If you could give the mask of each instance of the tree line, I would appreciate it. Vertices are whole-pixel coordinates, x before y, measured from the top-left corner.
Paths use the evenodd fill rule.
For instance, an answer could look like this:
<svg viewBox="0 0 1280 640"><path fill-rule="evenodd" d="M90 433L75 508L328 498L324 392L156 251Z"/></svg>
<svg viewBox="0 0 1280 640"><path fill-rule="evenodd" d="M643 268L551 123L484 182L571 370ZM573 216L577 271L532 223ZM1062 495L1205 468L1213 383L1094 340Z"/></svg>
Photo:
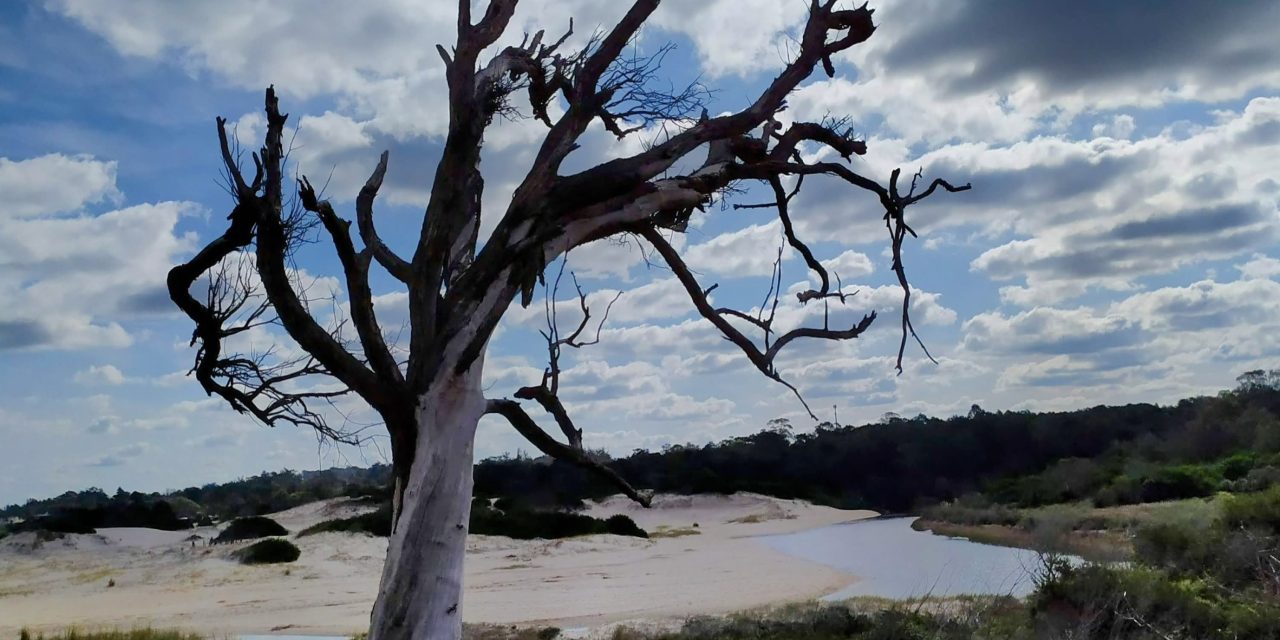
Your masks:
<svg viewBox="0 0 1280 640"><path fill-rule="evenodd" d="M1064 412L987 411L975 405L966 415L944 418L887 416L877 423L851 427L824 422L811 432L796 432L786 420L775 420L759 433L701 445L674 445L612 459L599 450L591 454L643 490L690 494L747 491L847 508L868 508L886 512L908 512L936 503L981 493L994 502L1027 507L1089 498L1100 506L1204 495L1220 490L1257 491L1280 482L1280 370L1245 373L1236 388L1211 396L1190 398L1168 406L1141 404L1096 407ZM3 508L0 517L32 519L76 512L94 522L129 523L218 520L276 512L312 501L343 496L388 499L391 474L387 464L300 472L271 472L230 482L149 494L118 490L113 496L95 488ZM570 507L615 493L617 486L566 461L517 455L485 459L475 466L476 496L509 499L531 508Z"/></svg>

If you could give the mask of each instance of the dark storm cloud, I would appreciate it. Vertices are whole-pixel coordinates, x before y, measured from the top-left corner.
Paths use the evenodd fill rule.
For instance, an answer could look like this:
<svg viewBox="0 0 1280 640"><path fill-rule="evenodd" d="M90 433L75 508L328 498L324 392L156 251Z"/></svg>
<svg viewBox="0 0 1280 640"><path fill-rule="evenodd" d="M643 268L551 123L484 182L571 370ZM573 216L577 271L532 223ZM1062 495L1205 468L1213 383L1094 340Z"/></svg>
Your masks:
<svg viewBox="0 0 1280 640"><path fill-rule="evenodd" d="M1127 206L1139 197L1126 198L1123 182L1154 165L1154 154L1141 153L1092 156L1081 153L1053 163L1044 163L1015 168L994 168L976 167L948 157L934 162L927 167L925 178L945 177L954 184L972 184L975 188L959 196L940 195L921 202L909 209L914 228L925 231L968 223L985 224L998 221L991 216L1001 211L1018 211L1020 219L1041 227L1076 216L1078 212L1061 210L1060 204L1078 197L1110 190L1118 193L1117 206ZM855 192L851 195L848 184L840 180L818 176L807 180L797 199L797 222L807 234L838 234L850 245L863 241L883 241L883 221L875 212L876 203L872 197Z"/></svg>
<svg viewBox="0 0 1280 640"><path fill-rule="evenodd" d="M1098 316L1085 309L1064 310L1047 307L1037 308L1008 317L995 313L980 314L964 324L963 346L968 350L1000 354L1096 356L1108 350L1132 347L1141 344L1147 337L1139 326L1120 316Z"/></svg>
<svg viewBox="0 0 1280 640"><path fill-rule="evenodd" d="M1160 217L1126 223L1100 235L1098 239L1137 240L1156 239L1198 235L1222 231L1251 225L1265 221L1267 217L1255 203L1227 205L1204 209L1190 209L1181 211L1172 216Z"/></svg>
<svg viewBox="0 0 1280 640"><path fill-rule="evenodd" d="M1258 204L1251 203L1179 210L1171 215L1124 223L1109 230L1074 235L1062 243L1050 244L1034 240L1012 243L987 251L973 264L998 280L1031 275L1054 280L1072 280L1108 277L1127 277L1167 271L1171 266L1189 261L1225 257L1272 244L1280 239L1274 212Z"/></svg>
<svg viewBox="0 0 1280 640"><path fill-rule="evenodd" d="M0 320L0 351L14 349L39 346L51 343L54 337L51 331L46 327L35 321L25 320Z"/></svg>
<svg viewBox="0 0 1280 640"><path fill-rule="evenodd" d="M1152 354L1145 346L1121 347L1094 353L1072 354L1068 360L1056 359L1023 368L1016 375L1016 382L1023 385L1038 387L1087 387L1116 381L1124 377L1123 369L1140 366L1150 366Z"/></svg>
<svg viewBox="0 0 1280 640"><path fill-rule="evenodd" d="M150 289L126 296L119 303L119 309L124 312L131 313L163 313L176 312L176 307L169 296L167 289L160 286L150 288Z"/></svg>
<svg viewBox="0 0 1280 640"><path fill-rule="evenodd" d="M1275 34L1280 31L1280 3L1262 1L1215 3L1198 0L1173 0L1159 3L1100 0L1061 2L1046 0L1007 2L972 0L924 7L930 18L915 20L917 27L898 40L884 56L885 66L896 71L921 69L937 65L940 60L973 60L973 73L938 78L943 87L954 93L968 93L1026 78L1036 79L1048 92L1069 92L1098 85L1163 84L1170 78L1211 86L1233 84L1257 72L1273 70L1280 62L1280 47L1275 46Z"/></svg>

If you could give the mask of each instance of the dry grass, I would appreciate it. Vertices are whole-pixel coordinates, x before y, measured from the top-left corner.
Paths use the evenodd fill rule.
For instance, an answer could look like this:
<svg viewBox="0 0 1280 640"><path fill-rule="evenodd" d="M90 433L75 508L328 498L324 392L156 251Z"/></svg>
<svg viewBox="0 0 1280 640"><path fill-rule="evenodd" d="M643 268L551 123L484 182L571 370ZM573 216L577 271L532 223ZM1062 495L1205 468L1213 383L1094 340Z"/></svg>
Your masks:
<svg viewBox="0 0 1280 640"><path fill-rule="evenodd" d="M678 527L660 526L649 532L649 539L668 538L675 538L696 535L700 535L702 531L693 527Z"/></svg>
<svg viewBox="0 0 1280 640"><path fill-rule="evenodd" d="M1133 550L1129 534L1119 531L1068 531L1057 536L1056 540L1046 541L1045 536L1037 532L1004 525L969 525L927 520L917 520L913 526L919 530L927 530L939 535L964 538L975 542L992 545L1073 554L1089 560L1105 562L1123 561L1132 558Z"/></svg>
<svg viewBox="0 0 1280 640"><path fill-rule="evenodd" d="M552 627L534 628L525 628L507 625L479 624L464 625L463 636L464 640L552 640L559 637L560 629Z"/></svg>
<svg viewBox="0 0 1280 640"><path fill-rule="evenodd" d="M1172 501L1096 508L1086 503L1065 504L1023 509L999 508L959 510L944 508L930 511L912 526L918 530L928 530L938 534L965 538L981 543L1073 554L1091 560L1108 562L1128 560L1133 556L1132 537L1138 528L1149 523L1203 523L1213 521L1219 513L1222 497L1196 498ZM982 521L987 517L1000 522Z"/></svg>
<svg viewBox="0 0 1280 640"><path fill-rule="evenodd" d="M43 633L33 633L25 629L20 632L20 640L206 640L207 636L173 629L159 629L145 628L126 630L114 629L84 630L73 627L68 629L47 635Z"/></svg>

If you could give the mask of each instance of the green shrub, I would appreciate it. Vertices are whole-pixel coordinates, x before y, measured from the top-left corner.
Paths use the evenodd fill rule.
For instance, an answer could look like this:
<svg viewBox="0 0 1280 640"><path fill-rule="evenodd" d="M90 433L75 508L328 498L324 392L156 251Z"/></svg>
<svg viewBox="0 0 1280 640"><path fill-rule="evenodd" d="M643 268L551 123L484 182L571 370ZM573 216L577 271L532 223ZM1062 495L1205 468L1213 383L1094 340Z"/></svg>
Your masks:
<svg viewBox="0 0 1280 640"><path fill-rule="evenodd" d="M1208 640L1246 638L1280 638L1280 606L1272 600L1254 598L1248 593L1224 591L1211 582L1194 578L1172 579L1164 572L1148 568L1118 568L1090 565L1081 567L1064 566L1041 585L1030 601L1038 637L1137 638L1181 637Z"/></svg>
<svg viewBox="0 0 1280 640"><path fill-rule="evenodd" d="M288 535L289 531L270 518L259 516L252 516L234 519L213 541L216 544L276 536Z"/></svg>
<svg viewBox="0 0 1280 640"><path fill-rule="evenodd" d="M1157 568L1180 573L1198 573L1211 566L1214 551L1211 547L1214 537L1207 527L1197 529L1187 525L1164 522L1142 525L1137 531L1134 538L1135 557L1144 564Z"/></svg>
<svg viewBox="0 0 1280 640"><path fill-rule="evenodd" d="M1229 496L1225 499L1222 506L1223 525L1234 530L1239 528L1257 530L1270 535L1280 535L1280 485L1259 493Z"/></svg>
<svg viewBox="0 0 1280 640"><path fill-rule="evenodd" d="M489 507L487 499L476 498L472 504L469 532L475 534L505 536L520 539L553 539L592 534L612 534L647 538L648 534L625 515L616 515L604 520L580 514L551 511L530 511L514 507L509 512ZM386 537L391 532L391 509L388 504L376 511L355 517L321 522L298 533L299 537L325 532L351 532Z"/></svg>
<svg viewBox="0 0 1280 640"><path fill-rule="evenodd" d="M622 514L618 514L609 517L604 521L605 525L605 531L609 534L647 538L648 534L642 529L628 516Z"/></svg>
<svg viewBox="0 0 1280 640"><path fill-rule="evenodd" d="M391 530L391 509L390 505L385 505L376 511L348 518L325 521L304 529L298 533L298 538L324 532L338 532L361 533L374 536L389 537Z"/></svg>
<svg viewBox="0 0 1280 640"><path fill-rule="evenodd" d="M243 564L259 564L286 563L296 561L300 555L299 547L288 541L280 538L269 538L255 543L232 554Z"/></svg>
<svg viewBox="0 0 1280 640"><path fill-rule="evenodd" d="M1153 502L1186 498L1209 496L1217 490L1221 480L1213 471L1203 466L1195 465L1178 466L1161 468L1152 476L1142 481L1139 496L1141 502Z"/></svg>
<svg viewBox="0 0 1280 640"><path fill-rule="evenodd" d="M505 536L520 539L555 539L582 535L610 533L640 537L648 537L646 533L625 516L615 516L606 521L581 514L558 511L536 511L513 508L509 512L493 508L472 509L469 532L476 534Z"/></svg>

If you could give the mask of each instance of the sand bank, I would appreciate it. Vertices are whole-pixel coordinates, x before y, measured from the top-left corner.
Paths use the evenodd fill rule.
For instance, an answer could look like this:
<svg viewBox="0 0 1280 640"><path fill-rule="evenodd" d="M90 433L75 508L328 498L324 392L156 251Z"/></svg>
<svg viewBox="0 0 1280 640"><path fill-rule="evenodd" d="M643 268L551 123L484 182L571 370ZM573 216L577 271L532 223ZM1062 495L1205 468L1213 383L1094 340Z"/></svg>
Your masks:
<svg viewBox="0 0 1280 640"><path fill-rule="evenodd" d="M876 515L868 511L847 511L750 494L727 496L658 496L652 509L644 509L619 496L591 506L587 513L601 518L624 512L656 537L650 540L604 535L552 541L473 536L468 541L464 618L469 622L594 627L617 621L679 618L698 613L719 613L781 602L811 599L847 586L855 577L772 550L752 537L798 531ZM293 540L303 551L299 561L286 565L242 566L227 557L243 545L193 546L189 536L213 537L217 530L209 528L170 533L146 529L103 529L96 535L75 535L42 544L28 533L0 540L0 636L13 637L19 628L51 629L69 626L178 627L216 634L273 633L330 635L354 632L366 627L386 548L386 539L330 532ZM326 519L351 516L362 508L336 499L307 505L272 516L293 532Z"/></svg>

